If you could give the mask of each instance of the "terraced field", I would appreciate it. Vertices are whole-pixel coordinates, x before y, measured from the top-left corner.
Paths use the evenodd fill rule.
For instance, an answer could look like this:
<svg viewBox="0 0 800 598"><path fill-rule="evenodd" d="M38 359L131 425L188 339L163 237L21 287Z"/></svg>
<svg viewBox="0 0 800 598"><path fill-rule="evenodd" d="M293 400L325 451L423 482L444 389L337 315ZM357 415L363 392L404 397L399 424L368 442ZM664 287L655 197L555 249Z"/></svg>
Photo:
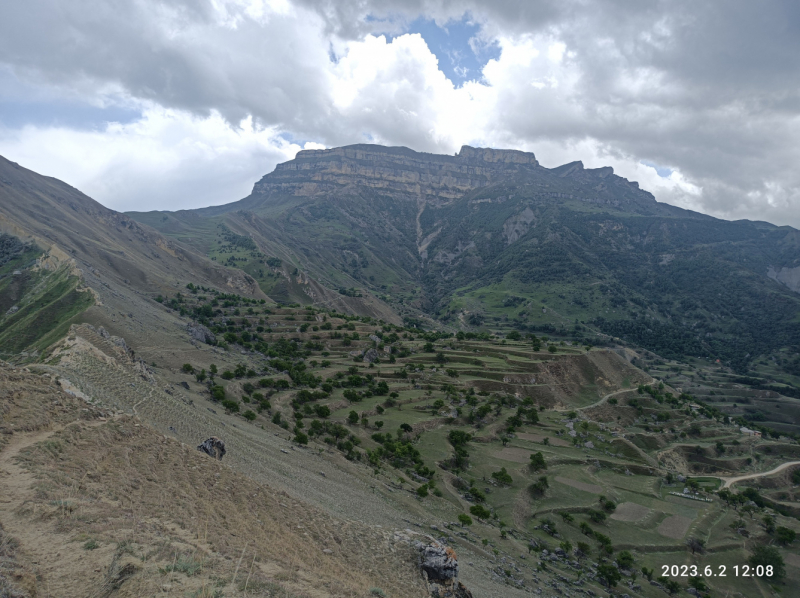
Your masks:
<svg viewBox="0 0 800 598"><path fill-rule="evenodd" d="M631 595L662 596L670 580L657 581L662 564L745 564L755 546L775 542L762 517L771 516L775 526L799 530L791 484L792 468L768 478L747 481L760 505L750 516L713 493L720 486L714 475L767 470L799 453L795 442L745 437L716 412L694 407L696 400L636 369L618 352L522 339L478 338L423 331L308 307L270 305L198 289L162 299L164 309L183 312L186 324L202 323L216 336L216 344L194 342L193 350L173 357L164 352L140 351L134 355L121 340L87 325L76 326L42 369L66 379L77 391L110 408L138 415L158 430L191 446L212 435L224 438L229 451L225 461L242 472L339 517L402 529L410 525L443 537L463 552L461 579L479 596L508 596L554 586L566 593L603 590L602 567L630 551L634 566L623 559L621 586ZM750 597L768 589L770 580L705 580L718 592ZM776 585L788 596L787 586L800 578L792 545L779 549L787 565L787 582ZM704 549L693 554L687 541L700 540ZM655 570L653 586L640 570ZM687 588L688 577L672 580Z"/></svg>

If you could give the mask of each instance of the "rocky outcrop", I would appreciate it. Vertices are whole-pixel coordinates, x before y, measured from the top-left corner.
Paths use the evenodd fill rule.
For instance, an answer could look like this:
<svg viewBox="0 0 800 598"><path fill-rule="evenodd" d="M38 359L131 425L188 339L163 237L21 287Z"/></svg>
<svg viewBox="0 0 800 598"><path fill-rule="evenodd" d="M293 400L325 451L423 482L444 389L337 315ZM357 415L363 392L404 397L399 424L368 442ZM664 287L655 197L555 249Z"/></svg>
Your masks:
<svg viewBox="0 0 800 598"><path fill-rule="evenodd" d="M437 542L433 542L427 545L420 543L418 547L420 554L420 567L422 574L428 585L430 596L438 598L472 598L472 594L461 582L457 581L458 571L458 563L456 554L454 550Z"/></svg>
<svg viewBox="0 0 800 598"><path fill-rule="evenodd" d="M376 361L379 357L378 353L374 348L370 348L364 353L363 362L368 363L372 363Z"/></svg>
<svg viewBox="0 0 800 598"><path fill-rule="evenodd" d="M208 344L216 344L216 337L207 327L195 322L192 322L187 325L187 330L189 334L194 340Z"/></svg>
<svg viewBox="0 0 800 598"><path fill-rule="evenodd" d="M265 176L254 186L253 195L262 195L277 191L290 192L296 195L312 195L352 185L359 185L394 192L410 193L416 196L450 199L457 198L474 189L485 186L523 169L529 170L540 168L534 154L515 150L502 150L465 146L454 156L423 153L400 147L384 147L376 145L360 144L331 149L299 151L294 160L278 165L273 173Z"/></svg>
<svg viewBox="0 0 800 598"><path fill-rule="evenodd" d="M767 273L768 277L784 285L788 288L797 293L800 293L800 266L794 268L782 267L778 269L770 266Z"/></svg>

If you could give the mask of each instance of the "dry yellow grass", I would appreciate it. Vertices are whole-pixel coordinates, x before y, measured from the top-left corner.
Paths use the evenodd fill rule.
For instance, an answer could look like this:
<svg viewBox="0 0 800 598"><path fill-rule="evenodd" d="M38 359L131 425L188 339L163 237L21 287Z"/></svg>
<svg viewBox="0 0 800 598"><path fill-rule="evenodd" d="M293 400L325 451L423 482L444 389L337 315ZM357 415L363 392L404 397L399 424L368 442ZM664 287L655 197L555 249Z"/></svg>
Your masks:
<svg viewBox="0 0 800 598"><path fill-rule="evenodd" d="M49 379L0 367L2 430L7 441L0 455L0 470L8 502L0 503L0 520L7 534L18 542L16 569L34 571L33 586L26 589L30 596L131 596L214 596L217 591L229 596L367 596L372 587L379 587L390 596L425 596L413 548L388 530L342 521L255 482L188 446L159 435L133 417L101 418L101 413L60 391Z"/></svg>

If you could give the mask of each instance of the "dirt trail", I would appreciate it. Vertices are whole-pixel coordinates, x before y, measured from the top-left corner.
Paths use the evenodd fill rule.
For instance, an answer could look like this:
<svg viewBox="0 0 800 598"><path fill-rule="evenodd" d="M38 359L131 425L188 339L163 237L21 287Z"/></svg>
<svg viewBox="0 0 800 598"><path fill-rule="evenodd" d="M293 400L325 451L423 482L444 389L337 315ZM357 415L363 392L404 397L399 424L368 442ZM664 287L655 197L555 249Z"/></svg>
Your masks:
<svg viewBox="0 0 800 598"><path fill-rule="evenodd" d="M792 461L783 464L769 471L760 473L748 474L743 476L727 477L715 476L724 482L722 487L727 488L735 483L743 480L752 479L769 476L777 473L793 466L800 465L800 461Z"/></svg>
<svg viewBox="0 0 800 598"><path fill-rule="evenodd" d="M23 514L27 502L31 499L36 477L15 463L15 459L24 449L46 440L65 426L54 426L49 429L30 433L16 433L11 436L11 442L0 450L0 517L4 531L17 540L29 559L38 568L38 575L47 580L47 596L79 596L81 587L88 587L89 580L84 578L80 582L74 575L84 570L87 559L86 551L70 549L63 543L53 542L53 535L48 532L45 525L31 525L31 519ZM99 425L102 421L81 423L86 426ZM102 577L99 573L95 572L98 579ZM65 575L66 570L74 573Z"/></svg>
<svg viewBox="0 0 800 598"><path fill-rule="evenodd" d="M616 395L621 394L635 390L636 389L630 388L626 388L615 391L604 396L596 402L586 406L574 408L570 407L569 408L557 409L559 411L581 411L596 407L606 402L610 398ZM651 380L651 385L653 382Z"/></svg>

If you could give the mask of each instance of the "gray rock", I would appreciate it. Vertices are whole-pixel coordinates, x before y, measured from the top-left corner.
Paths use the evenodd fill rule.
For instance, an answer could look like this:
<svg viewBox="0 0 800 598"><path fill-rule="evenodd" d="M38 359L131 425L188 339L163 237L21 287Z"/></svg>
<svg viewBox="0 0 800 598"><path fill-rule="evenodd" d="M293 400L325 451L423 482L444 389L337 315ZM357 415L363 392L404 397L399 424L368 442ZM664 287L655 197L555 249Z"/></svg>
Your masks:
<svg viewBox="0 0 800 598"><path fill-rule="evenodd" d="M421 549L420 562L421 569L426 573L429 580L436 581L441 581L455 579L458 575L458 565L456 556L454 551L446 547L440 543L432 543L425 546Z"/></svg>
<svg viewBox="0 0 800 598"><path fill-rule="evenodd" d="M365 353L363 358L363 362L372 363L378 359L378 352L373 348L369 348Z"/></svg>
<svg viewBox="0 0 800 598"><path fill-rule="evenodd" d="M216 344L216 337L208 328L198 323L192 322L187 325L187 330L192 338L198 341L208 344Z"/></svg>

